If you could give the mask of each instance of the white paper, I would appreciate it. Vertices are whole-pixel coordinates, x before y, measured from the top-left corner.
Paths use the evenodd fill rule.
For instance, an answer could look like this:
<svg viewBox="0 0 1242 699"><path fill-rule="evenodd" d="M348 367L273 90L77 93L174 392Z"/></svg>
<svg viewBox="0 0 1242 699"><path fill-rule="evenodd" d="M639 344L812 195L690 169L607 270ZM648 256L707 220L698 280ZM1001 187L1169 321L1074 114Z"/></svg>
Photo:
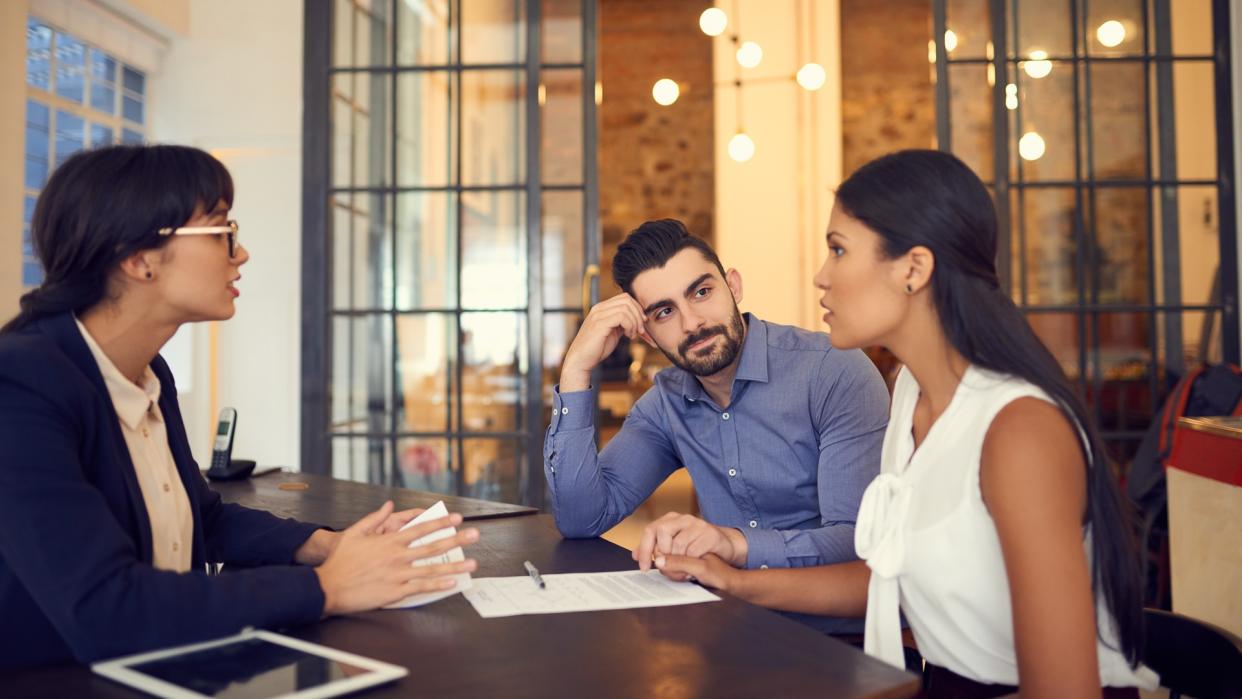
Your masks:
<svg viewBox="0 0 1242 699"><path fill-rule="evenodd" d="M715 601L720 598L694 583L670 581L657 570L646 571L633 570L616 572L541 575L547 589L542 589L528 576L477 579L464 595L481 617L486 618L531 614L574 612L669 606Z"/></svg>
<svg viewBox="0 0 1242 699"><path fill-rule="evenodd" d="M457 582L454 587L444 590L415 594L387 606L388 609L414 607L424 605L470 589L473 583L469 572L450 576ZM412 565L419 566L465 561L465 556L461 547L456 547L439 555L414 561ZM402 531L418 524L449 516L443 501L439 501L402 527ZM408 547L413 548L431 543L455 535L457 531L455 527L448 527L436 531L410 543Z"/></svg>

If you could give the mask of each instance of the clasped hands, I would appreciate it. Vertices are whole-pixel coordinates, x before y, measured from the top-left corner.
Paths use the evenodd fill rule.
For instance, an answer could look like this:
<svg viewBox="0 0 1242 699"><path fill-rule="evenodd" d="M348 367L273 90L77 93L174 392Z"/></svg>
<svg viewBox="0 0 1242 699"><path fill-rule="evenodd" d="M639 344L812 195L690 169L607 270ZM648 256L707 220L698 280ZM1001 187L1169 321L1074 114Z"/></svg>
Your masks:
<svg viewBox="0 0 1242 699"><path fill-rule="evenodd" d="M638 546L632 553L632 558L637 561L641 570L648 571L653 565L667 577L676 581L696 580L707 586L727 591L747 562L748 546L745 536L736 528L713 525L696 516L670 512L648 525L644 530Z"/></svg>

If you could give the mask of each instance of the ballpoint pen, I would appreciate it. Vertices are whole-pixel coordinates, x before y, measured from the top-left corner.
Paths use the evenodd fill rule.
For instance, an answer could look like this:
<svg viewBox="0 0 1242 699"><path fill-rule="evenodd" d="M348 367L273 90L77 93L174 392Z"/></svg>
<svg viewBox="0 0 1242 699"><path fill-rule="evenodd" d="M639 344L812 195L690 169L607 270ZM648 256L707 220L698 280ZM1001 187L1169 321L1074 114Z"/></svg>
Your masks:
<svg viewBox="0 0 1242 699"><path fill-rule="evenodd" d="M524 566L528 574L531 578L538 586L541 589L546 589L546 585L539 572L530 561L525 561Z"/></svg>

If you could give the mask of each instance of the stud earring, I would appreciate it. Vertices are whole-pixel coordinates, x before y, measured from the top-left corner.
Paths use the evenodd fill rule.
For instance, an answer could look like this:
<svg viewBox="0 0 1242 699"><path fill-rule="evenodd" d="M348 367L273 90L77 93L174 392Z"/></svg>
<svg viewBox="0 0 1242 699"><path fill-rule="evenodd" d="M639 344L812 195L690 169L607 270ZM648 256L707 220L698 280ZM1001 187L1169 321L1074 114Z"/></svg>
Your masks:
<svg viewBox="0 0 1242 699"><path fill-rule="evenodd" d="M153 274L152 272L148 270L145 274L145 278L147 279L151 279L153 278Z"/></svg>
<svg viewBox="0 0 1242 699"><path fill-rule="evenodd" d="M907 284L905 288L907 295L912 295L914 290L913 289L911 284Z"/></svg>

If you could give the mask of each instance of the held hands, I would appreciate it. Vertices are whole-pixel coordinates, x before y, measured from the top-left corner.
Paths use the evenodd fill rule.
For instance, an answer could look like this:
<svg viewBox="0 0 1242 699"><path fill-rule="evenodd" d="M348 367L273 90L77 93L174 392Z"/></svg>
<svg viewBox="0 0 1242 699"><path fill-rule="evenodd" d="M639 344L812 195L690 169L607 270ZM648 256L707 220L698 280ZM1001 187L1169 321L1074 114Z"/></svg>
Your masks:
<svg viewBox="0 0 1242 699"><path fill-rule="evenodd" d="M747 572L731 566L715 554L709 554L701 558L694 558L686 556L657 555L655 565L665 577L678 582L694 580L708 587L736 594L738 583Z"/></svg>
<svg viewBox="0 0 1242 699"><path fill-rule="evenodd" d="M479 536L478 529L465 529L450 537L412 549L408 547L411 542L445 527L461 525L462 519L459 514L421 524L402 531L389 530L391 518L404 517L409 511L394 515L391 501L340 534L335 548L324 563L315 569L325 596L324 616L372 610L397 601L413 594L450 589L456 582L447 576L473 571L478 565L471 558L459 563L413 566L414 561L438 555L458 546L475 543Z"/></svg>
<svg viewBox="0 0 1242 699"><path fill-rule="evenodd" d="M670 512L648 525L644 530L639 545L632 554L643 571L649 570L653 559L662 556L685 557L697 559L710 555L716 556L726 564L739 567L745 565L748 549L744 535L738 529L713 525L697 517Z"/></svg>
<svg viewBox="0 0 1242 699"><path fill-rule="evenodd" d="M655 343L645 328L645 317L642 309L632 296L622 293L598 304L590 310L576 336L567 351L562 367L560 383L562 392L586 390L590 383L590 372L615 349L622 335L632 340L640 338L655 348Z"/></svg>

